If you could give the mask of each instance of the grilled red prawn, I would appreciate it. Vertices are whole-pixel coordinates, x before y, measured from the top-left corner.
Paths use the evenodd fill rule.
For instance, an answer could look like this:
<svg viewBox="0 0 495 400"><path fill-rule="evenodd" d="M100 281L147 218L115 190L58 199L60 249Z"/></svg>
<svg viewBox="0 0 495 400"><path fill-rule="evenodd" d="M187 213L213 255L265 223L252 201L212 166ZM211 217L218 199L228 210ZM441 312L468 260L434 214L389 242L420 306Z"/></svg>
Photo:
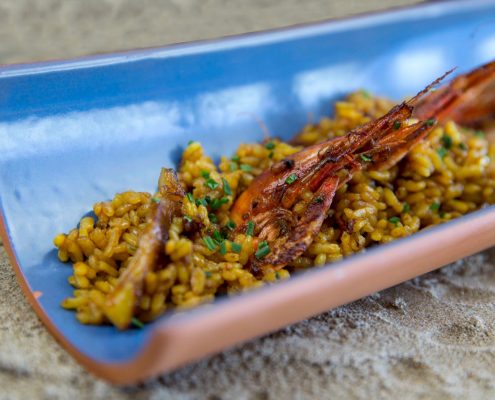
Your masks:
<svg viewBox="0 0 495 400"><path fill-rule="evenodd" d="M119 329L125 329L130 325L137 300L142 296L145 276L154 270L158 261L159 249L168 239L168 230L174 216L180 212L181 199L185 196L184 190L180 184L175 173L172 169L162 168L158 184L158 192L156 196L158 203L154 202L151 203L152 208L150 222L140 238L138 248L129 265L119 279L115 288L101 308L106 317Z"/></svg>
<svg viewBox="0 0 495 400"><path fill-rule="evenodd" d="M347 134L304 149L284 159L256 178L237 200L232 208L231 217L243 230L249 220L255 222L255 236L270 243L271 252L261 260L253 256L250 261L251 270L257 275L267 268L280 269L302 254L309 246L320 229L330 207L336 190L348 181L356 171L369 169L380 170L388 169L402 159L414 145L424 138L437 123L450 119L462 124L475 124L495 111L495 61L455 78L448 84L436 91L431 91L451 70L427 87L413 98L394 107L384 116L353 130ZM314 194L303 217L298 218L291 210L301 193L309 188Z"/></svg>

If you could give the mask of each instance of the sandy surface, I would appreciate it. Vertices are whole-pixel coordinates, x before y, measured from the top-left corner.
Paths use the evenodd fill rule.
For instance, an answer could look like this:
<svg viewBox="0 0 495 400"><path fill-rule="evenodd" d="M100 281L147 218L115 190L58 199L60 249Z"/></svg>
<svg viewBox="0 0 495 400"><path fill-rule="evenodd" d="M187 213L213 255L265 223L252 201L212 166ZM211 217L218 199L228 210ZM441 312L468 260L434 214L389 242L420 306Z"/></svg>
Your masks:
<svg viewBox="0 0 495 400"><path fill-rule="evenodd" d="M63 399L67 398L110 399L206 398L210 399L351 398L495 398L495 251L479 254L435 272L292 326L271 335L238 347L137 387L117 388L89 375L56 343L41 324L23 296L3 250L0 245L0 399ZM0 62L25 61L180 41L285 25L401 3L408 1L308 1L303 8L295 1L144 1L29 1L12 0L0 2Z"/></svg>

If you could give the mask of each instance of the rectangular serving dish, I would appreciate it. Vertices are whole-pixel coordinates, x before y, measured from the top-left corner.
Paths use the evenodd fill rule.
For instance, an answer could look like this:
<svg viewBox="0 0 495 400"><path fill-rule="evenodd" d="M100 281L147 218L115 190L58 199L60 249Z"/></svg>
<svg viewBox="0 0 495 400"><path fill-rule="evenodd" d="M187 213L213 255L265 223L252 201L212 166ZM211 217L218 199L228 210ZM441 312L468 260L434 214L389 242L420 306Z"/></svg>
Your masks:
<svg viewBox="0 0 495 400"><path fill-rule="evenodd" d="M349 258L341 262L313 270L280 283L180 314L167 314L144 328L120 332L109 326L85 326L78 323L73 313L62 309L59 302L72 293L67 281L72 268L59 262L51 240L56 233L69 230L93 203L128 189L153 191L160 166L176 166L182 149L191 138L201 141L210 155L231 154L239 143L261 140L262 134L257 121L262 120L272 134L287 139L303 127L311 113L314 119L327 114L334 100L360 87L396 99L412 94L453 66L463 71L495 58L495 0L434 3L370 15L224 39L66 61L3 67L0 71L0 229L7 251L25 294L48 329L74 357L94 373L116 383L132 383L178 367L199 358L427 272L495 244L495 207L489 207L445 224Z"/></svg>

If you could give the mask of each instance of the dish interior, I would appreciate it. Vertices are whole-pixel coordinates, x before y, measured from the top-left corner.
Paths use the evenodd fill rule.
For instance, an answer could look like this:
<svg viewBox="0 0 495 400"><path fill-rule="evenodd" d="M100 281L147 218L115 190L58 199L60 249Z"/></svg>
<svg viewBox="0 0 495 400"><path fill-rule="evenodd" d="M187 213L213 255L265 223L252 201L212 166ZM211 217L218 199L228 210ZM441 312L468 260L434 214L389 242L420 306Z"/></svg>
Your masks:
<svg viewBox="0 0 495 400"><path fill-rule="evenodd" d="M175 167L182 150L190 139L201 141L207 153L218 159L222 154L231 154L240 143L261 140L264 134L257 121L262 121L272 135L287 139L300 130L310 119L315 120L329 113L333 101L354 90L361 88L396 99L413 94L447 70L456 67L464 71L495 58L495 1L440 4L277 32L228 39L210 43L175 46L169 49L155 49L69 62L3 68L0 72L0 178L1 208L15 254L31 290L41 292L39 302L48 317L74 346L85 355L103 362L122 362L135 356L155 325L167 320L167 315L141 329L133 329L121 332L112 327L81 326L72 312L60 308L60 302L73 292L67 281L72 267L58 262L52 240L57 233L69 230L94 203L129 189L153 192L160 166Z"/></svg>

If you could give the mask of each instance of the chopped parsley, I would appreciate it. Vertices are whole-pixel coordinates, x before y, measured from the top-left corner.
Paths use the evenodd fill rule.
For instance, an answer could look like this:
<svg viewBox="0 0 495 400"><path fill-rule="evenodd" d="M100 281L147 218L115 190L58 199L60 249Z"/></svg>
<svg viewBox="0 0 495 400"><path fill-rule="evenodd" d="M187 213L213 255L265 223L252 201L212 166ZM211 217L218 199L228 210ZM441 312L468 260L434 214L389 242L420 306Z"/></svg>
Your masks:
<svg viewBox="0 0 495 400"><path fill-rule="evenodd" d="M277 270L275 273L275 277L277 280L280 279L280 274Z"/></svg>
<svg viewBox="0 0 495 400"><path fill-rule="evenodd" d="M214 240L209 236L204 236L203 239L203 241L208 249L211 251L212 251L216 250L217 246Z"/></svg>
<svg viewBox="0 0 495 400"><path fill-rule="evenodd" d="M445 148L448 149L450 149L452 146L453 142L451 137L447 135L443 135L441 139Z"/></svg>
<svg viewBox="0 0 495 400"><path fill-rule="evenodd" d="M205 276L206 278L210 278L212 277L212 273L209 271L204 271Z"/></svg>
<svg viewBox="0 0 495 400"><path fill-rule="evenodd" d="M465 150L467 150L467 147L465 143L459 143L459 145L458 145L460 149Z"/></svg>
<svg viewBox="0 0 495 400"><path fill-rule="evenodd" d="M242 245L234 242L232 242L231 245L231 250L236 253L240 253L242 249Z"/></svg>
<svg viewBox="0 0 495 400"><path fill-rule="evenodd" d="M213 223L217 223L218 221L218 219L216 215L212 213L209 213L208 216L209 220Z"/></svg>
<svg viewBox="0 0 495 400"><path fill-rule="evenodd" d="M403 206L403 208L402 212L404 213L408 213L410 211L410 207L409 203L405 202Z"/></svg>
<svg viewBox="0 0 495 400"><path fill-rule="evenodd" d="M249 172L252 171L253 167L251 165L245 164L241 164L240 167L241 170L245 172Z"/></svg>
<svg viewBox="0 0 495 400"><path fill-rule="evenodd" d="M435 212L438 211L440 207L440 203L438 202L434 202L430 205L429 209Z"/></svg>
<svg viewBox="0 0 495 400"><path fill-rule="evenodd" d="M210 173L208 171L204 170L201 171L201 176L206 179L209 179L210 177Z"/></svg>
<svg viewBox="0 0 495 400"><path fill-rule="evenodd" d="M293 183L298 179L296 174L293 173L287 177L285 181L286 184L291 185Z"/></svg>
<svg viewBox="0 0 495 400"><path fill-rule="evenodd" d="M271 159L272 159L274 155L274 152L272 151L271 150L268 156L270 160Z"/></svg>
<svg viewBox="0 0 495 400"><path fill-rule="evenodd" d="M275 147L276 146L274 142L272 141L269 142L265 144L265 148L268 150L273 150Z"/></svg>
<svg viewBox="0 0 495 400"><path fill-rule="evenodd" d="M396 216L389 218L389 220L392 224L396 225L400 222L400 218Z"/></svg>
<svg viewBox="0 0 495 400"><path fill-rule="evenodd" d="M191 203L194 203L194 198L192 194L193 193L187 193L187 195L186 196Z"/></svg>
<svg viewBox="0 0 495 400"><path fill-rule="evenodd" d="M319 196L315 198L315 202L318 203L322 203L323 201L323 200L322 196Z"/></svg>
<svg viewBox="0 0 495 400"><path fill-rule="evenodd" d="M189 223L193 222L193 220L190 216L186 215L183 216L184 220L186 220L187 222L191 222Z"/></svg>
<svg viewBox="0 0 495 400"><path fill-rule="evenodd" d="M396 131L397 130L401 127L401 122L397 120L395 121L394 122L393 127Z"/></svg>
<svg viewBox="0 0 495 400"><path fill-rule="evenodd" d="M227 229L231 230L231 231L235 229L236 227L236 223L234 221L230 220L229 220L226 225Z"/></svg>
<svg viewBox="0 0 495 400"><path fill-rule="evenodd" d="M372 160L373 159L368 156L364 154L361 154L360 157L363 161L367 162L371 162Z"/></svg>
<svg viewBox="0 0 495 400"><path fill-rule="evenodd" d="M251 236L253 236L254 233L254 229L255 225L253 221L249 221L247 224L246 233L246 235Z"/></svg>
<svg viewBox="0 0 495 400"><path fill-rule="evenodd" d="M142 329L144 328L144 324L138 319L134 317L131 320L131 324L140 329Z"/></svg>
<svg viewBox="0 0 495 400"><path fill-rule="evenodd" d="M195 140L189 140L187 144L190 145L195 142L193 141Z"/></svg>
<svg viewBox="0 0 495 400"><path fill-rule="evenodd" d="M433 119L430 119L426 120L426 125L430 127L434 125L436 122L436 120L432 118Z"/></svg>
<svg viewBox="0 0 495 400"><path fill-rule="evenodd" d="M485 135L483 131L479 130L478 129L475 133L475 136L483 138Z"/></svg>
<svg viewBox="0 0 495 400"><path fill-rule="evenodd" d="M227 195L232 195L232 190L230 186L230 185L226 179L222 177L223 189L224 193Z"/></svg>
<svg viewBox="0 0 495 400"><path fill-rule="evenodd" d="M232 157L231 160L235 162L239 162L240 161L240 157L236 155Z"/></svg>
<svg viewBox="0 0 495 400"><path fill-rule="evenodd" d="M152 197L151 200L152 201L156 203L160 203L160 198L154 197Z"/></svg>
<svg viewBox="0 0 495 400"><path fill-rule="evenodd" d="M235 162L231 162L229 165L229 170L232 172L236 171L238 168L237 164Z"/></svg>

